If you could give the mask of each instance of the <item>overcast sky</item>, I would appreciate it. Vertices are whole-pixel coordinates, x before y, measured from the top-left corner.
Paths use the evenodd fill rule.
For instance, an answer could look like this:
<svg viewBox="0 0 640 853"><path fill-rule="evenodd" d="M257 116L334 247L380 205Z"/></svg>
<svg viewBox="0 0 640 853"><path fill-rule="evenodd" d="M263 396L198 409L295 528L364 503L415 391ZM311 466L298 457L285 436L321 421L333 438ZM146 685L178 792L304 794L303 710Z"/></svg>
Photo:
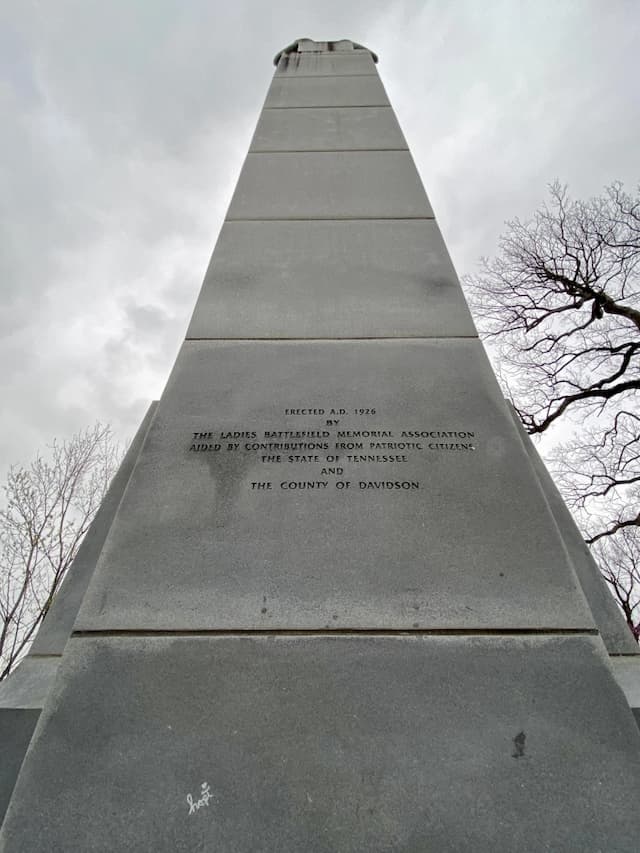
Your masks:
<svg viewBox="0 0 640 853"><path fill-rule="evenodd" d="M380 73L416 161L459 274L473 271L479 255L491 254L506 219L530 214L545 196L547 183L557 177L579 196L595 194L616 178L632 187L640 177L640 89L637 60L640 37L640 4L635 0L536 0L434 0L430 2L359 0L253 0L4 0L0 6L0 340L1 385L0 476L12 462L27 462L39 447L99 420L111 423L123 439L132 436L150 400L160 395L181 341L272 75L274 53L300 36L321 39L351 38L378 52Z"/></svg>

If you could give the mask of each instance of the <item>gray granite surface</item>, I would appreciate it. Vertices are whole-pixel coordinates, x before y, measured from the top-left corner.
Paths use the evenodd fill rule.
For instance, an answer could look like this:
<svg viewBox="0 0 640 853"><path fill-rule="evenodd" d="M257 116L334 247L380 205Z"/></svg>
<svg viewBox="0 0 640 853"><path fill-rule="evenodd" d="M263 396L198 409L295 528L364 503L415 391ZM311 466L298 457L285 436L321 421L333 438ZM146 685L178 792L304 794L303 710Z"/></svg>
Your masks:
<svg viewBox="0 0 640 853"><path fill-rule="evenodd" d="M54 680L61 657L61 652L59 655L39 656L27 654L9 676L0 683L0 709L20 708L33 709L41 709L51 686Z"/></svg>
<svg viewBox="0 0 640 853"><path fill-rule="evenodd" d="M321 53L294 53L282 56L275 71L275 77L288 76L294 76L377 75L376 66L371 55L368 51L347 51L343 52Z"/></svg>
<svg viewBox="0 0 640 853"><path fill-rule="evenodd" d="M640 656L636 653L634 654L624 654L612 655L609 659L609 663L616 680L622 689L629 705L636 713L640 713Z"/></svg>
<svg viewBox="0 0 640 853"><path fill-rule="evenodd" d="M1 826L26 752L36 724L40 714L40 709L6 708L0 707L0 826ZM13 846L14 850L28 851L28 846Z"/></svg>
<svg viewBox="0 0 640 853"><path fill-rule="evenodd" d="M405 852L473 853L637 853L637 791L640 784L640 735L623 697L602 660L601 641L586 637L294 637L107 638L70 640L63 673L35 732L0 839L0 851L39 853L224 851L228 853L372 853Z"/></svg>
<svg viewBox="0 0 640 853"><path fill-rule="evenodd" d="M268 92L265 104L265 108L310 107L338 107L389 106L389 101L380 78L376 75L371 76L331 77L274 77Z"/></svg>
<svg viewBox="0 0 640 853"><path fill-rule="evenodd" d="M342 152L321 152L249 154L242 169L228 212L228 219L258 219L262 220L285 219L400 218L433 218L433 212L408 151L368 151Z"/></svg>
<svg viewBox="0 0 640 853"><path fill-rule="evenodd" d="M640 655L640 647L634 638L602 575L569 510L534 445L512 407L510 410L556 522L599 631L609 654Z"/></svg>
<svg viewBox="0 0 640 853"><path fill-rule="evenodd" d="M273 109L262 111L250 148L250 152L376 149L406 149L406 143L392 109L388 107Z"/></svg>
<svg viewBox="0 0 640 853"><path fill-rule="evenodd" d="M330 342L187 342L182 349L82 607L76 629L387 628L592 628L593 622L532 468L479 342L449 339Z"/></svg>
<svg viewBox="0 0 640 853"><path fill-rule="evenodd" d="M475 336L475 329L436 222L432 220L409 221L369 220L361 221L229 222L224 224L187 333L187 338L326 338Z"/></svg>

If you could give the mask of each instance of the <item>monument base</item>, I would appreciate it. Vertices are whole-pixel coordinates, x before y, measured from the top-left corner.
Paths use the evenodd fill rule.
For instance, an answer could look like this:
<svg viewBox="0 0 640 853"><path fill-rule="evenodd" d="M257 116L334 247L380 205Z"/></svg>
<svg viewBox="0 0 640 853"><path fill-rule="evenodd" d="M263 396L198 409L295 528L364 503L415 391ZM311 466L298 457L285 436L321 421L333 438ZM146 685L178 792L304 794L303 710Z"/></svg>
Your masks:
<svg viewBox="0 0 640 853"><path fill-rule="evenodd" d="M6 820L1 850L34 853L104 851L257 851L279 853L372 853L395 850L420 852L609 851L636 853L636 791L640 781L640 736L623 696L604 663L600 639L582 636L535 636L333 635L301 634L285 636L82 637L70 640L59 679L41 719ZM71 731L75 749L67 748Z"/></svg>

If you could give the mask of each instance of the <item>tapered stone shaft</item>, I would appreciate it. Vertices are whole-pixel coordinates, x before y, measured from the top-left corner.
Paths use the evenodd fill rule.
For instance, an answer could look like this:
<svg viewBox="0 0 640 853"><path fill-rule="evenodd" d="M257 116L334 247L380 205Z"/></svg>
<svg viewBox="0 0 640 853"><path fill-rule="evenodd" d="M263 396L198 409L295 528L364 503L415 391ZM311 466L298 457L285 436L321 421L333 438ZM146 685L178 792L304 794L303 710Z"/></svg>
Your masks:
<svg viewBox="0 0 640 853"><path fill-rule="evenodd" d="M0 838L1 851L341 851L637 851L639 833L640 735L606 653L632 657L635 647L586 562L576 571L575 530L569 550L556 497L504 400L476 332L433 213L369 50L349 41L317 42L302 38L278 55L277 66L184 342L107 538L20 773Z"/></svg>

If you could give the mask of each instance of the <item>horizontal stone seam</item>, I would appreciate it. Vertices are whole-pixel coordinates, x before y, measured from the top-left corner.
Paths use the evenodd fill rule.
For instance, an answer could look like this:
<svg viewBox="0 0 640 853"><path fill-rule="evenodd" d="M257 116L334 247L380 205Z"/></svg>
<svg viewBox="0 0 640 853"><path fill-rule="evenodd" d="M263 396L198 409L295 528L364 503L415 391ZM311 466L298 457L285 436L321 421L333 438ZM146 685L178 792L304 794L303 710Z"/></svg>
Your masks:
<svg viewBox="0 0 640 853"><path fill-rule="evenodd" d="M227 629L89 629L76 630L72 633L71 638L112 637L147 637L164 636L187 637L195 636L212 637L257 636L379 636L384 637L409 636L510 637L543 636L599 636L598 629L582 628L462 629L403 629L344 628L314 629L307 628L291 629L252 629L231 628Z"/></svg>
<svg viewBox="0 0 640 853"><path fill-rule="evenodd" d="M303 109L361 109L373 107L376 108L391 108L390 104L388 103L374 104L333 104L304 105L282 106L273 107L265 106L263 107L263 111L268 110L280 110Z"/></svg>
<svg viewBox="0 0 640 853"><path fill-rule="evenodd" d="M470 335L414 335L392 336L362 336L358 337L348 336L338 337L332 336L320 337L316 336L310 337L293 336L287 337L270 336L258 337L252 336L248 337L194 336L186 336L184 341L224 341L275 342L282 341L317 342L388 341L402 341L457 340L463 340L480 341L478 334Z"/></svg>
<svg viewBox="0 0 640 853"><path fill-rule="evenodd" d="M266 154L317 153L354 153L383 151L387 152L392 151L392 152L409 151L408 146L402 147L383 147L361 148L315 148L293 149L250 149L248 153L253 155Z"/></svg>
<svg viewBox="0 0 640 853"><path fill-rule="evenodd" d="M289 110L293 109L304 110L331 109L368 109L370 108L392 110L390 103L385 103L387 104L358 106L348 105L328 105L310 106L306 105L302 106L291 106L269 107L265 107L262 109L268 109L272 111L279 110Z"/></svg>
<svg viewBox="0 0 640 853"><path fill-rule="evenodd" d="M227 217L224 221L227 222L314 222L318 221L323 222L343 222L346 220L350 222L394 222L398 219L420 220L424 219L428 222L433 222L436 217L435 216L323 216L317 219L312 216L302 217L287 217L277 216L267 219L239 219Z"/></svg>
<svg viewBox="0 0 640 853"><path fill-rule="evenodd" d="M372 73L333 73L301 74L296 73L286 74L275 74L272 79L272 84L280 81L303 80L309 80L328 81L333 79L344 80L349 79L358 81L375 78L382 84L382 80L378 72Z"/></svg>
<svg viewBox="0 0 640 853"><path fill-rule="evenodd" d="M325 216L317 218L313 217L275 217L266 219L262 218L231 218L227 217L224 221L237 223L246 222L259 222L263 221L270 222L311 221L334 221L338 222L347 221L377 221L382 223L407 219L412 221L417 220L419 221L424 220L431 222L436 219L435 215L431 216L393 217L379 216Z"/></svg>
<svg viewBox="0 0 640 853"><path fill-rule="evenodd" d="M300 153L304 154L311 153L319 153L328 155L336 153L352 153L375 152L381 150L386 150L410 153L407 145L401 147L387 148L383 149L375 148L334 149L300 149L296 151L281 149L275 150L268 153L286 155L292 153ZM249 150L247 156L255 156L266 152L263 152Z"/></svg>
<svg viewBox="0 0 640 853"><path fill-rule="evenodd" d="M19 702L16 704L0 704L0 713L3 711L29 712L27 711L41 713L43 705L43 699L36 704L28 704L25 702Z"/></svg>
<svg viewBox="0 0 640 853"><path fill-rule="evenodd" d="M286 79L324 79L336 77L350 77L354 78L373 77L380 79L380 75L375 71L372 73L327 73L323 74L319 73L315 74L298 74L297 72L283 73L274 72L273 80Z"/></svg>
<svg viewBox="0 0 640 853"><path fill-rule="evenodd" d="M281 222L294 221L368 221L372 220L377 221L414 221L419 220L434 221L436 216L424 216L420 215L410 216L388 216L386 217L378 215L374 216L326 216L273 217L228 217L223 221L228 222L272 222L277 221Z"/></svg>

